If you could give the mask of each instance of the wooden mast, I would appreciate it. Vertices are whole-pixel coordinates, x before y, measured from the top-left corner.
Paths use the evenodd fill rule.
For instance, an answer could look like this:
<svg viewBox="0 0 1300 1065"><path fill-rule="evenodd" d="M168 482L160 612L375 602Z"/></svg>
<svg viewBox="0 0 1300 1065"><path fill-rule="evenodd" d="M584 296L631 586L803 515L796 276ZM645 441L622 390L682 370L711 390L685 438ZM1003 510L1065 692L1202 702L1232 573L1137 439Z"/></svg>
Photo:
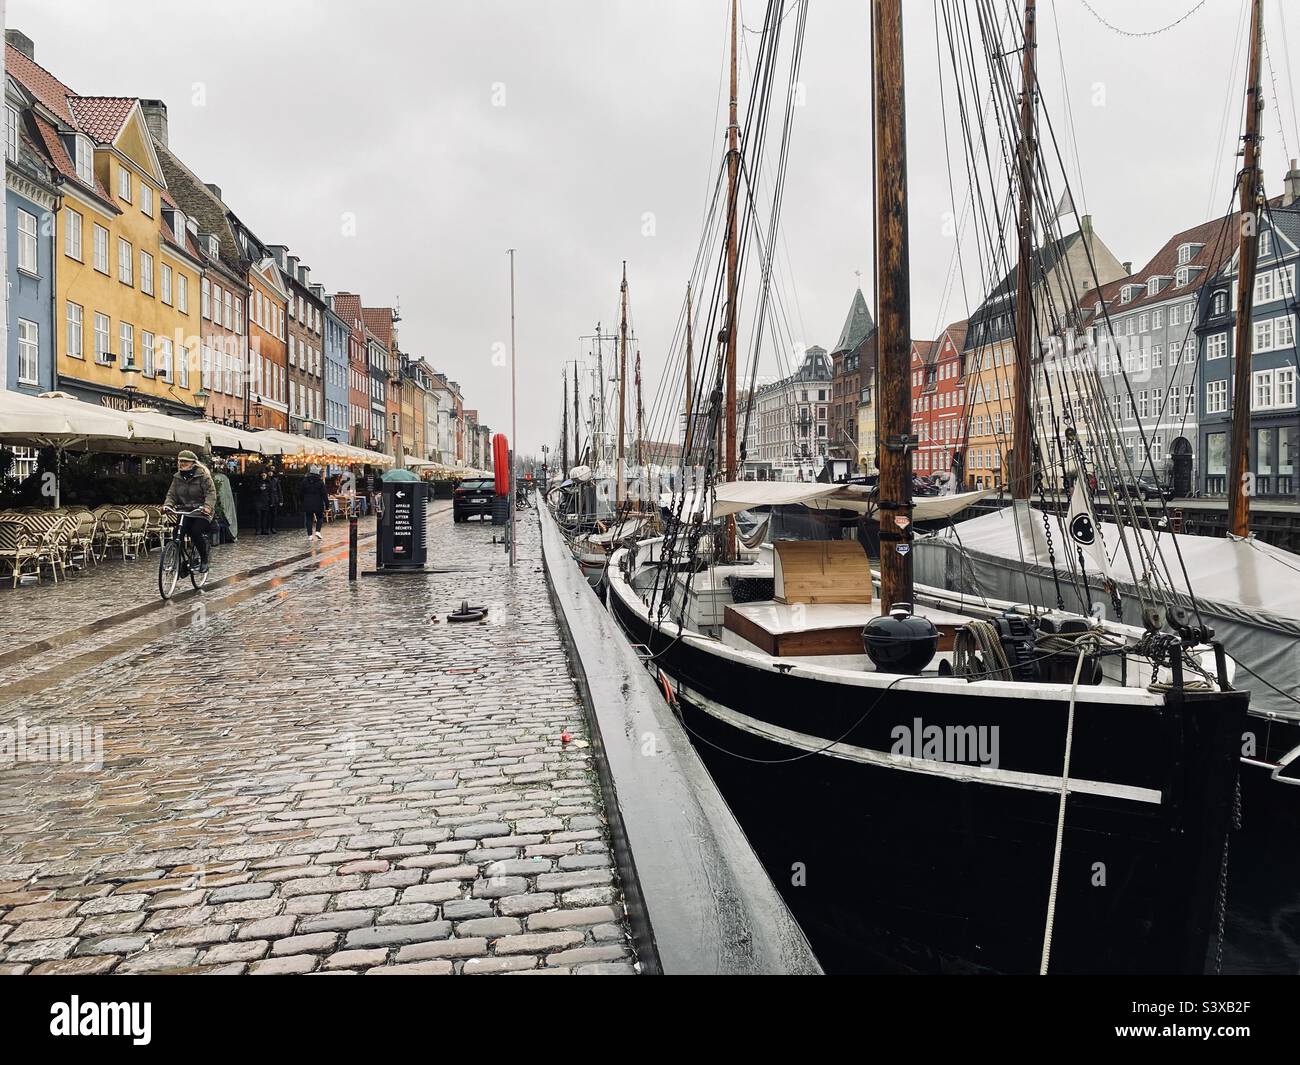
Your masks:
<svg viewBox="0 0 1300 1065"><path fill-rule="evenodd" d="M726 262L727 284L727 310L725 332L725 382L724 479L731 482L737 479L736 403L737 303L738 289L737 266L737 207L739 154L737 50L738 19L737 0L731 0L730 85L727 170L728 178L728 212ZM726 517L725 558L736 558L736 528L734 515Z"/></svg>
<svg viewBox="0 0 1300 1065"><path fill-rule="evenodd" d="M578 365L576 359L574 365L573 387L574 407L574 453L575 464L582 464L582 459L580 452L581 445L580 420L580 410L578 380Z"/></svg>
<svg viewBox="0 0 1300 1065"><path fill-rule="evenodd" d="M912 558L910 552L911 462L908 444L911 435L910 352L910 301L907 205L906 134L904 107L904 62L902 32L902 0L873 0L873 102L876 203L878 314L878 381L880 448L879 506L880 510L881 612L886 615L895 603L912 603Z"/></svg>
<svg viewBox="0 0 1300 1065"><path fill-rule="evenodd" d="M1246 537L1249 531L1250 495L1247 482L1249 453L1253 339L1252 310L1257 261L1259 216L1259 117L1263 105L1260 81L1260 65L1262 22L1262 0L1252 0L1250 39L1245 102L1246 110L1243 140L1243 163L1239 178L1239 207L1241 214L1237 279L1238 283L1235 312L1234 379L1231 428L1231 453L1228 474L1228 503L1229 531L1235 536Z"/></svg>
<svg viewBox="0 0 1300 1065"><path fill-rule="evenodd" d="M638 347L635 358L636 421L636 438L635 461L639 472L644 463L643 438L643 415L641 371L641 355Z"/></svg>
<svg viewBox="0 0 1300 1065"><path fill-rule="evenodd" d="M686 358L685 381L685 429L683 437L682 468L688 466L693 436L692 426L693 402L693 314L692 283L688 280L686 314Z"/></svg>
<svg viewBox="0 0 1300 1065"><path fill-rule="evenodd" d="M1015 371L1014 378L1012 450L1010 466L1010 487L1012 500L1029 500L1033 486L1033 449L1030 410L1031 376L1035 339L1032 287L1033 273L1033 185L1036 149L1035 132L1036 54L1036 0L1025 0L1022 60L1022 89L1020 107L1018 255L1015 315Z"/></svg>
<svg viewBox="0 0 1300 1065"><path fill-rule="evenodd" d="M595 464L598 470L603 467L607 460L607 446L604 404L605 400L605 381L603 375L603 341L600 322L596 330L597 370L597 393L599 408L598 413L593 410L593 419L597 426L594 436Z"/></svg>
<svg viewBox="0 0 1300 1065"><path fill-rule="evenodd" d="M570 468L568 448L569 436L569 419L568 392L562 371L561 380L562 385L563 413L561 448L562 476L566 477Z"/></svg>
<svg viewBox="0 0 1300 1065"><path fill-rule="evenodd" d="M624 261L621 288L619 363L618 379L619 385L618 440L617 438L615 501L616 507L621 507L623 490L626 390L627 322L627 282L626 261Z"/></svg>

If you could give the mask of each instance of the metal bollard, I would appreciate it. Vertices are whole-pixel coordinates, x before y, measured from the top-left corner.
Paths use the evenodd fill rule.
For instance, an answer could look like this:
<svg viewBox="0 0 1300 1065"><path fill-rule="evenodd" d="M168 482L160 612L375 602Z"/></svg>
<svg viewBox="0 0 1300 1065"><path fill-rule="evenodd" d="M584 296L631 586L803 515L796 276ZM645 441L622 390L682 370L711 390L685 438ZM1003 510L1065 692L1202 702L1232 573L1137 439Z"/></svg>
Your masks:
<svg viewBox="0 0 1300 1065"><path fill-rule="evenodd" d="M349 581L356 581L358 571L358 523L356 515L352 513L349 517L349 545L348 549L349 565Z"/></svg>

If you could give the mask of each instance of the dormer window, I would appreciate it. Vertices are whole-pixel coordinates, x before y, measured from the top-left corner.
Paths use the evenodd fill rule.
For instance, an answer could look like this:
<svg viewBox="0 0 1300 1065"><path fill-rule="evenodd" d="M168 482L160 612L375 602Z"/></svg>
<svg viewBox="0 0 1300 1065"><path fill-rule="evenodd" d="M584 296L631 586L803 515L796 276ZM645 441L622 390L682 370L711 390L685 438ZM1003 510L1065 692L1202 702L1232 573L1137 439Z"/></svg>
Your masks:
<svg viewBox="0 0 1300 1065"><path fill-rule="evenodd" d="M1272 254L1271 239L1271 231L1264 231L1259 234L1258 239L1258 254L1260 257L1267 256Z"/></svg>
<svg viewBox="0 0 1300 1065"><path fill-rule="evenodd" d="M1121 302L1126 303L1131 301L1136 298L1143 286L1132 284L1123 286L1121 293Z"/></svg>
<svg viewBox="0 0 1300 1065"><path fill-rule="evenodd" d="M1228 296L1226 291L1221 290L1214 293L1212 304L1212 314L1216 316L1227 314L1228 309Z"/></svg>
<svg viewBox="0 0 1300 1065"><path fill-rule="evenodd" d="M1186 243L1179 246L1177 256L1177 262L1180 266L1188 264L1200 251L1205 246L1202 244L1190 243Z"/></svg>
<svg viewBox="0 0 1300 1065"><path fill-rule="evenodd" d="M1178 268L1175 277L1175 283L1177 287L1183 287L1187 285L1199 271L1199 267L1184 266Z"/></svg>
<svg viewBox="0 0 1300 1065"><path fill-rule="evenodd" d="M90 186L94 186L93 163L93 149L89 138L79 134L75 138L75 167L78 178Z"/></svg>
<svg viewBox="0 0 1300 1065"><path fill-rule="evenodd" d="M220 248L220 240L218 236L214 235L208 235L208 254L210 258L215 259L219 258Z"/></svg>
<svg viewBox="0 0 1300 1065"><path fill-rule="evenodd" d="M1147 295L1152 296L1157 295L1168 283L1172 279L1167 275L1156 275L1149 279L1146 287L1147 291Z"/></svg>

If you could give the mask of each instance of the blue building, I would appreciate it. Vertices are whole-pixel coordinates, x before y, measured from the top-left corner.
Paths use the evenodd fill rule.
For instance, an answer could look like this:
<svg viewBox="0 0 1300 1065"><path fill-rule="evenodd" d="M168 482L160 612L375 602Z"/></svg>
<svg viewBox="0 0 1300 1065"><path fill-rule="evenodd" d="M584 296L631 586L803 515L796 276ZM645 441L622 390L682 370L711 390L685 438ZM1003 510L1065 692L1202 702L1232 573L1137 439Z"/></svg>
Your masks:
<svg viewBox="0 0 1300 1065"><path fill-rule="evenodd" d="M1297 265L1300 261L1300 174L1293 169L1286 179L1287 193L1264 213L1259 233L1259 253L1250 327L1252 348L1248 472L1254 476L1253 497L1295 500L1300 494L1300 479L1297 475L1297 446L1300 442L1300 408L1297 404ZM1206 496L1226 496L1230 456L1236 323L1235 319L1238 261L1235 253L1208 285L1197 330L1203 355L1200 361L1198 442L1201 473L1198 484Z"/></svg>
<svg viewBox="0 0 1300 1065"><path fill-rule="evenodd" d="M13 80L6 78L6 123L5 202L7 237L8 322L6 351L7 371L5 378L9 388L34 394L55 389L54 276L54 247L56 196L49 157L31 116L30 100Z"/></svg>
<svg viewBox="0 0 1300 1065"><path fill-rule="evenodd" d="M352 329L351 324L334 311L331 297L324 297L326 305L324 350L325 354L325 437L336 442L346 443L349 439L349 341Z"/></svg>

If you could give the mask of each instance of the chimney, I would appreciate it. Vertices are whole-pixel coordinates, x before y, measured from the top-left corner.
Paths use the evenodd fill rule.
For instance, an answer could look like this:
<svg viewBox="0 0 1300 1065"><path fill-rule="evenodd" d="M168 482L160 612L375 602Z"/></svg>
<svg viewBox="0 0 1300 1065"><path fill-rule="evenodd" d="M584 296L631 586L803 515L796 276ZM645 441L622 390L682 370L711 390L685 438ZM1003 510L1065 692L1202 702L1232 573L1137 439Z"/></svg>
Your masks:
<svg viewBox="0 0 1300 1065"><path fill-rule="evenodd" d="M298 279L298 257L294 255L286 255L287 262L284 265L285 272L295 281Z"/></svg>
<svg viewBox="0 0 1300 1065"><path fill-rule="evenodd" d="M313 288L310 281L310 268L305 265L299 265L298 270L298 280L304 287Z"/></svg>
<svg viewBox="0 0 1300 1065"><path fill-rule="evenodd" d="M279 265L281 269L287 272L287 259L288 253L287 246L281 245L268 245L267 249Z"/></svg>
<svg viewBox="0 0 1300 1065"><path fill-rule="evenodd" d="M328 302L326 296L325 291L322 284L317 283L312 283L310 286L313 295L323 303ZM332 302L328 304L332 307Z"/></svg>
<svg viewBox="0 0 1300 1065"><path fill-rule="evenodd" d="M28 58L34 62L34 41L17 29L6 29L5 34L6 42Z"/></svg>
<svg viewBox="0 0 1300 1065"><path fill-rule="evenodd" d="M1300 172L1297 168L1297 160L1293 157L1290 161L1290 168L1284 179L1282 203L1282 207L1288 207L1300 199Z"/></svg>
<svg viewBox="0 0 1300 1065"><path fill-rule="evenodd" d="M215 197L220 200L222 199L222 192L221 187L213 183L206 183L206 186Z"/></svg>
<svg viewBox="0 0 1300 1065"><path fill-rule="evenodd" d="M165 102L157 99L142 99L140 103L148 128L155 140L165 147L168 146L168 114Z"/></svg>
<svg viewBox="0 0 1300 1065"><path fill-rule="evenodd" d="M1125 261L1121 263L1125 276L1130 276L1132 273L1132 261Z"/></svg>
<svg viewBox="0 0 1300 1065"><path fill-rule="evenodd" d="M1093 231L1092 222L1092 218L1090 214L1086 214L1081 217L1080 223L1081 233L1086 237L1090 237Z"/></svg>

